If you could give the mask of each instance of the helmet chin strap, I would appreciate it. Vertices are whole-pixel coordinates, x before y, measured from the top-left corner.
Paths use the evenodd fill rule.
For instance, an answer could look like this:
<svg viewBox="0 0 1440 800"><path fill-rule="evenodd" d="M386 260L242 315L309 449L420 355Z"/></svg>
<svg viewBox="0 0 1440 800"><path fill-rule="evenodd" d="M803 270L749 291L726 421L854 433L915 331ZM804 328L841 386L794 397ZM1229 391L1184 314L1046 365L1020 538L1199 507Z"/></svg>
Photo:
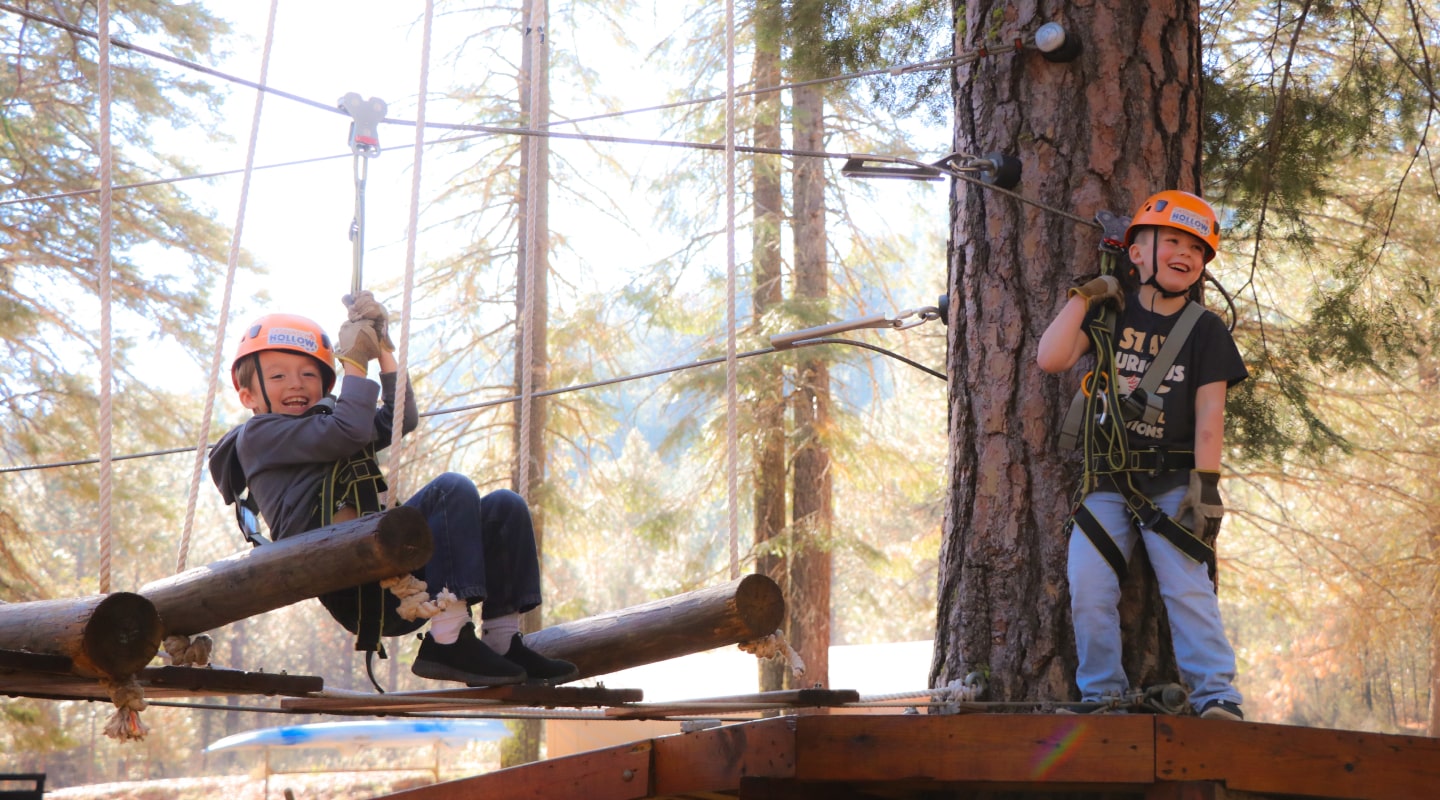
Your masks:
<svg viewBox="0 0 1440 800"><path fill-rule="evenodd" d="M1151 276L1142 283L1154 287L1164 298L1171 299L1186 296L1189 292L1189 287L1179 291L1174 291L1163 288L1156 279L1158 272L1158 241L1159 235L1158 230L1151 230L1152 245L1152 257L1150 265L1152 270Z"/></svg>
<svg viewBox="0 0 1440 800"><path fill-rule="evenodd" d="M261 394L266 406L266 413L274 413L272 405L265 387L265 380L260 363L260 354L257 352L253 354L256 375L260 389Z"/></svg>

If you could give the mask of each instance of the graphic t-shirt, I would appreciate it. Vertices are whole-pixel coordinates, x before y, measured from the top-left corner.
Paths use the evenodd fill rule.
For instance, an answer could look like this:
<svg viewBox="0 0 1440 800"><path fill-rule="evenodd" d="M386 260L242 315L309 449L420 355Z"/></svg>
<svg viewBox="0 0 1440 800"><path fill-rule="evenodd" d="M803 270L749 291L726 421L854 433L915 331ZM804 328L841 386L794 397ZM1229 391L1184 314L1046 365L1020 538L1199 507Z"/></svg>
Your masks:
<svg viewBox="0 0 1440 800"><path fill-rule="evenodd" d="M1132 450L1157 448L1188 451L1193 449L1195 437L1195 400L1198 387L1220 381L1233 386L1248 377L1248 372L1231 335L1218 315L1208 310L1201 315L1155 393L1163 400L1163 410L1153 424L1134 419L1127 423L1127 442ZM1129 394L1138 384L1160 351L1166 338L1180 317L1180 312L1168 316L1153 312L1143 306L1137 293L1131 293L1116 325L1114 340L1116 370L1120 394ZM1186 472L1157 481L1149 481L1151 492L1183 484L1189 478Z"/></svg>

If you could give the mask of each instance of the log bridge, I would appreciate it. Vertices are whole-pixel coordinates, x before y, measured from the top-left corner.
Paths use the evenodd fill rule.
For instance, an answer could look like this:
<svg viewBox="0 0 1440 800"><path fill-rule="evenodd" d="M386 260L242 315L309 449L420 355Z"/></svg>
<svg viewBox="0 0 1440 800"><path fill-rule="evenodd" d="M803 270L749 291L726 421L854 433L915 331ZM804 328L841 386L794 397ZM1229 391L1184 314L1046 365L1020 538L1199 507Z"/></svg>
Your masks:
<svg viewBox="0 0 1440 800"><path fill-rule="evenodd" d="M104 596L0 604L0 693L49 698L106 698L103 681L122 681L136 675L149 697L258 694L313 698L324 710L344 713L347 705L358 713L375 699L324 697L322 678L173 667L147 667L168 635L192 636L339 589L406 574L428 562L434 545L422 514L404 506L307 532L149 583L134 593L119 592ZM544 654L573 661L580 669L579 679L759 638L779 629L785 606L778 586L768 577L751 575L732 582L549 628L527 636L527 645ZM638 694L626 694L620 702L638 701Z"/></svg>

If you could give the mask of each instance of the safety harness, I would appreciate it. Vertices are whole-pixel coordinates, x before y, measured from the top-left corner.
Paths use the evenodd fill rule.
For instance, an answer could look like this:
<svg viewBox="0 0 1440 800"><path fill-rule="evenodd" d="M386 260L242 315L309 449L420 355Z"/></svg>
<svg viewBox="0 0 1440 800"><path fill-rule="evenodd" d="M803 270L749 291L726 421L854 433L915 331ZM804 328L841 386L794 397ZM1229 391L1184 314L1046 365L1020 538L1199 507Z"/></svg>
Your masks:
<svg viewBox="0 0 1440 800"><path fill-rule="evenodd" d="M1205 309L1191 300L1186 306L1136 388L1122 395L1115 363L1114 338L1119 315L1104 305L1085 327L1097 360L1094 369L1084 377L1061 428L1060 445L1065 450L1082 447L1084 472L1069 525L1082 531L1123 582L1128 570L1125 556L1082 501L1086 495L1108 482L1124 499L1133 524L1159 533L1193 560L1206 564L1214 575L1214 549L1161 509L1133 483L1135 475L1194 469L1194 452L1162 449L1130 450L1126 434L1126 423L1137 420L1155 423L1164 409L1159 387ZM1124 251L1124 232L1130 221L1103 210L1096 217L1102 228L1101 274L1114 274L1118 258Z"/></svg>
<svg viewBox="0 0 1440 800"><path fill-rule="evenodd" d="M355 650L365 652L367 674L378 691L384 692L373 675L372 661L376 652L382 659L387 657L381 637L405 635L421 627L426 620L407 621L396 613L400 600L375 581L355 587L327 593L318 598L332 617L356 637ZM374 444L369 444L350 457L335 462L321 487L316 508L311 515L311 529L331 525L340 508L353 508L361 517L385 510L382 498L388 488L378 464ZM245 539L256 547L271 542L260 532L258 504L247 486L236 500L237 522ZM330 404L323 401L307 413L331 413Z"/></svg>

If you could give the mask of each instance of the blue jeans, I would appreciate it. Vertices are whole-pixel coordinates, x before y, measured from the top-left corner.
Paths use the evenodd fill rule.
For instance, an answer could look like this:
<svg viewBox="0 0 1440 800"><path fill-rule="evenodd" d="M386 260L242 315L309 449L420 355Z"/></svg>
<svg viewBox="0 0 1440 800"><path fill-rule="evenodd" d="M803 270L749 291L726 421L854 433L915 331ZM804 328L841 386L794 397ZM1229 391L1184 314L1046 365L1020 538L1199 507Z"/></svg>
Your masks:
<svg viewBox="0 0 1440 800"><path fill-rule="evenodd" d="M1129 561L1138 536L1142 537L1169 617L1175 654L1181 677L1191 690L1190 701L1197 710L1212 699L1241 703L1242 696L1233 686L1236 670L1235 657L1221 622L1218 599L1204 563L1194 561L1159 534L1147 529L1137 530L1128 513L1122 495L1114 492L1093 492L1082 501ZM1123 668L1119 607L1121 589L1116 573L1078 526L1070 535L1068 565L1072 615L1079 661L1076 678L1083 700L1090 701L1125 692L1129 683ZM1180 486L1152 498L1160 508L1173 517L1187 489Z"/></svg>
<svg viewBox="0 0 1440 800"><path fill-rule="evenodd" d="M432 597L444 588L473 604L484 600L481 613L483 620L528 611L541 604L539 564L530 514L524 500L515 492L500 489L481 497L474 483L462 474L447 472L430 481L403 504L423 512L434 539L434 555L415 575L426 582Z"/></svg>

